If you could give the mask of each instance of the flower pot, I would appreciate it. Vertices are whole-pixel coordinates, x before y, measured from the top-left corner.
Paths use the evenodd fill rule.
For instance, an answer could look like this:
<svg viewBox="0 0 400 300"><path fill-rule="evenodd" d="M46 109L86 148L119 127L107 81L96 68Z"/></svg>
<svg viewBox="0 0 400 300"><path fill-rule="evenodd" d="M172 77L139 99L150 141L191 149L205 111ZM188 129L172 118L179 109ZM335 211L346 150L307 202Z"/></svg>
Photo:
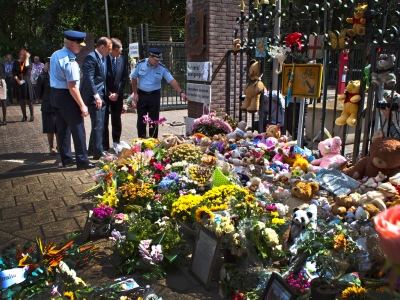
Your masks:
<svg viewBox="0 0 400 300"><path fill-rule="evenodd" d="M103 237L104 236L108 236L111 230L111 222L112 218L111 216L106 218L100 219L96 217L93 215L91 215L91 229L90 234L92 235L96 235L96 234Z"/></svg>
<svg viewBox="0 0 400 300"><path fill-rule="evenodd" d="M187 237L196 237L196 229L195 231L192 227L192 224L190 223L183 222L179 220L177 220L179 227L183 234Z"/></svg>
<svg viewBox="0 0 400 300"><path fill-rule="evenodd" d="M335 300L337 296L337 295L341 290L340 286L335 282L333 282L329 284L323 281L320 281L320 278L316 278L312 280L311 281L310 287L311 291L311 299L316 300L324 299L325 300Z"/></svg>

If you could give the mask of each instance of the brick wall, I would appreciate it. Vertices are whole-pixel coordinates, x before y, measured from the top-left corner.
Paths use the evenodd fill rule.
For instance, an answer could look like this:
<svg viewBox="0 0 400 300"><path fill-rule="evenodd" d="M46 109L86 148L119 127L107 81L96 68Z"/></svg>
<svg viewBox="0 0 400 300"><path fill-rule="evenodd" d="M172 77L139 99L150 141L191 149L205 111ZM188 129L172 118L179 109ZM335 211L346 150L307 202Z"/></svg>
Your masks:
<svg viewBox="0 0 400 300"><path fill-rule="evenodd" d="M204 19L205 27L204 33L205 39L205 49L201 55L197 56L187 56L189 62L211 61L213 64L213 72L215 70L228 50L232 49L232 41L234 37L234 30L240 26L236 23L236 18L240 15L239 0L187 0L187 13L203 11L205 15ZM226 69L224 64L217 76L212 83L212 91L211 110L221 111L225 111L225 103ZM231 101L233 101L234 90L233 85L233 74L231 80ZM239 63L239 57L237 60L237 72L240 72ZM237 85L237 97L239 97L239 82ZM234 62L232 58L232 73L234 69ZM245 14L248 14L248 8L247 6ZM196 108L193 105L191 111ZM244 59L246 65L246 57Z"/></svg>

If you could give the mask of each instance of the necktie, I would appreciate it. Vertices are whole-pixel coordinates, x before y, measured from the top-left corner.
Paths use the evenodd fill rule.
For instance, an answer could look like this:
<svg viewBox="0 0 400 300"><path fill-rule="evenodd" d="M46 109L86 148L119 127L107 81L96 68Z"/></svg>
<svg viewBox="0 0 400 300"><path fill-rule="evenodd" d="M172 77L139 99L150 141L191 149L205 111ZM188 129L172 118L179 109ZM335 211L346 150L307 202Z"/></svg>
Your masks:
<svg viewBox="0 0 400 300"><path fill-rule="evenodd" d="M115 77L116 73L116 58L113 58L112 63L112 69L113 77Z"/></svg>
<svg viewBox="0 0 400 300"><path fill-rule="evenodd" d="M104 75L106 75L106 71L105 58L106 57L102 56L101 59L102 62Z"/></svg>

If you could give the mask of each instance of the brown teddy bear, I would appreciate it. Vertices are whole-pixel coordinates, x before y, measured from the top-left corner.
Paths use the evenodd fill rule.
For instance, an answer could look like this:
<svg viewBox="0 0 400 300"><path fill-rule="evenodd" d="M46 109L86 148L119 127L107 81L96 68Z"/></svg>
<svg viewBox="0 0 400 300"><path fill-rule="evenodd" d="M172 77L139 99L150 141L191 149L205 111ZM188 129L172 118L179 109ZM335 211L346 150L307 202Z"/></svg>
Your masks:
<svg viewBox="0 0 400 300"><path fill-rule="evenodd" d="M400 141L393 138L384 138L382 132L378 131L374 136L370 148L370 154L362 158L353 166L344 170L342 172L355 179L359 179L365 177L375 177L380 172L389 177L393 176L400 171Z"/></svg>
<svg viewBox="0 0 400 300"><path fill-rule="evenodd" d="M212 142L210 138L208 137L203 137L200 142L200 148L203 153L205 153L211 144Z"/></svg>
<svg viewBox="0 0 400 300"><path fill-rule="evenodd" d="M339 95L338 97L338 101L344 101L344 105L343 110L340 117L335 120L335 123L340 126L346 125L346 123L350 126L357 126L357 114L359 106L359 101L362 99L359 93L360 89L360 80L352 80L354 81L349 81L347 85L345 94Z"/></svg>
<svg viewBox="0 0 400 300"><path fill-rule="evenodd" d="M349 208L354 205L354 201L353 200L350 196L344 195L340 195L335 198L335 203L336 205L345 207L346 209Z"/></svg>
<svg viewBox="0 0 400 300"><path fill-rule="evenodd" d="M380 212L382 211L374 205L375 204L370 203L363 205L363 208L367 213L369 217L369 218L373 218L374 217Z"/></svg>
<svg viewBox="0 0 400 300"><path fill-rule="evenodd" d="M315 182L302 182L301 180L297 180L293 182L291 192L292 196L300 200L307 202L311 201L316 193L319 191L319 185Z"/></svg>
<svg viewBox="0 0 400 300"><path fill-rule="evenodd" d="M183 142L185 141L182 137L172 134L164 134L162 139L161 144L165 149L168 149L179 144L185 143Z"/></svg>
<svg viewBox="0 0 400 300"><path fill-rule="evenodd" d="M360 5L355 9L354 16L351 18L346 18L346 22L354 24L352 29L348 29L347 32L350 36L355 36L356 34L361 35L365 35L366 21L367 21L365 17L364 16L366 9L367 11L368 4L363 4L365 5Z"/></svg>
<svg viewBox="0 0 400 300"><path fill-rule="evenodd" d="M266 128L265 138L273 137L279 140L279 139L281 136L280 126L278 125L268 125Z"/></svg>
<svg viewBox="0 0 400 300"><path fill-rule="evenodd" d="M244 90L246 96L241 107L241 110L246 111L246 110L251 113L259 111L259 106L261 94L264 90L264 85L261 80L262 72L261 61L253 60L250 61L250 65L248 75L251 80L248 85Z"/></svg>

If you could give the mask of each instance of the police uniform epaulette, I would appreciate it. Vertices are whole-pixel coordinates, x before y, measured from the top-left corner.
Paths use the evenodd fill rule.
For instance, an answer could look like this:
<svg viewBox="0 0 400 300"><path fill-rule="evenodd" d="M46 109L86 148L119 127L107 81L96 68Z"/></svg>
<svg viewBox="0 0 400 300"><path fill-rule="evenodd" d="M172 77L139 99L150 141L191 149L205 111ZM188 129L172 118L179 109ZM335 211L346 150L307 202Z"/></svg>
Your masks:
<svg viewBox="0 0 400 300"><path fill-rule="evenodd" d="M141 59L143 60L138 61L136 64L135 68L138 67L140 63L142 63L146 61L146 59Z"/></svg>
<svg viewBox="0 0 400 300"><path fill-rule="evenodd" d="M163 63L159 62L159 65L165 68L166 68L166 67Z"/></svg>

